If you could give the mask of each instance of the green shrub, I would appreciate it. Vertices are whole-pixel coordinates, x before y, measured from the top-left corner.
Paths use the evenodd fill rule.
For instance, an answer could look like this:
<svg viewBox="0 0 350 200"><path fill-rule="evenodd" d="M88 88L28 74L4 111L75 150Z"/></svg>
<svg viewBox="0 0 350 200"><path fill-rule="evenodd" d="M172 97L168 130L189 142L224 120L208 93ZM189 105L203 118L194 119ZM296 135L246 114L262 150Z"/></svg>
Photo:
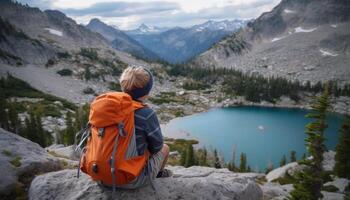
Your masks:
<svg viewBox="0 0 350 200"><path fill-rule="evenodd" d="M296 179L287 172L286 172L284 176L279 178L274 181L275 182L277 182L282 185L291 184L292 184L296 183Z"/></svg>
<svg viewBox="0 0 350 200"><path fill-rule="evenodd" d="M55 64L55 60L51 58L49 59L48 59L47 63L44 65L47 67L49 67Z"/></svg>
<svg viewBox="0 0 350 200"><path fill-rule="evenodd" d="M95 94L95 92L92 88L88 87L84 89L83 92L85 94Z"/></svg>
<svg viewBox="0 0 350 200"><path fill-rule="evenodd" d="M339 189L333 185L326 185L328 186L323 186L322 189L324 191L331 192L335 192L339 191Z"/></svg>
<svg viewBox="0 0 350 200"><path fill-rule="evenodd" d="M98 54L96 50L91 48L81 48L80 51L80 55L88 58L92 60L96 60L97 62L98 58Z"/></svg>
<svg viewBox="0 0 350 200"><path fill-rule="evenodd" d="M121 87L119 83L113 82L109 82L108 88L111 90L116 91L121 91Z"/></svg>
<svg viewBox="0 0 350 200"><path fill-rule="evenodd" d="M208 88L210 86L206 84L205 84L200 81L195 81L191 80L193 81L186 81L183 85L183 89L190 90L203 90Z"/></svg>
<svg viewBox="0 0 350 200"><path fill-rule="evenodd" d="M69 59L72 57L68 52L58 52L57 55L58 58Z"/></svg>
<svg viewBox="0 0 350 200"><path fill-rule="evenodd" d="M11 156L13 154L11 152L7 150L3 150L2 153L3 155L7 156Z"/></svg>
<svg viewBox="0 0 350 200"><path fill-rule="evenodd" d="M56 73L62 76L71 76L73 73L73 71L69 69L63 69L56 72Z"/></svg>
<svg viewBox="0 0 350 200"><path fill-rule="evenodd" d="M20 167L21 166L21 162L20 161L22 158L20 156L16 156L13 160L10 161L11 164L16 167Z"/></svg>

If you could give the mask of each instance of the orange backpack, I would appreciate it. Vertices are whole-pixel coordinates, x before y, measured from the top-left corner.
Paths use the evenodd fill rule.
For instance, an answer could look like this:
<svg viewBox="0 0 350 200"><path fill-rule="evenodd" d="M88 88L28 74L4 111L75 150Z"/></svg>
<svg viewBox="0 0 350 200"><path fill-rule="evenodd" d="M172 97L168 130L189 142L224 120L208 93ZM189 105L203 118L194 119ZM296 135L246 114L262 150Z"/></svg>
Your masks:
<svg viewBox="0 0 350 200"><path fill-rule="evenodd" d="M116 185L123 185L129 183L139 176L148 161L149 154L147 151L142 155L139 156L137 152L134 119L134 111L143 107L142 103L133 101L129 94L121 92L108 92L97 97L92 103L90 107L89 123L85 129L81 131L81 139L76 148L81 150L81 155L78 173L79 178L79 169L90 176L94 180L100 182L105 185L112 186L114 192ZM82 147L87 139L86 145L83 149Z"/></svg>

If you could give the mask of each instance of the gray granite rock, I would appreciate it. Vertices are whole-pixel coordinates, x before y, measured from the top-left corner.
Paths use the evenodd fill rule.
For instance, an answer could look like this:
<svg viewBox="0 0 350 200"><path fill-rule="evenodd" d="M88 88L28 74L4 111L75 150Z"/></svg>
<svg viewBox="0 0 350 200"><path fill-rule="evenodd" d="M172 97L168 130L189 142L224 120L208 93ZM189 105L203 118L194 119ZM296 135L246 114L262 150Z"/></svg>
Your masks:
<svg viewBox="0 0 350 200"><path fill-rule="evenodd" d="M56 170L60 169L60 160L50 155L41 147L37 144L17 135L0 128L0 172L0 194L8 195L15 187L18 181L18 178L23 175L28 175Z"/></svg>
<svg viewBox="0 0 350 200"><path fill-rule="evenodd" d="M217 169L205 167L193 167L189 168L177 167L171 167L174 173L173 177L169 178L155 179L155 186L157 189L157 194L148 186L134 190L122 190L118 189L116 193L116 199L132 199L136 200L159 199L213 199L235 199L254 200L262 199L263 194L261 189L254 181L254 179L261 176L260 174L250 173L233 173L225 169ZM75 170L62 170L64 171L53 172L41 175L35 178L30 186L29 195L29 199L111 199L111 189L102 188L95 182L91 180L88 176L84 174L78 179L77 179Z"/></svg>

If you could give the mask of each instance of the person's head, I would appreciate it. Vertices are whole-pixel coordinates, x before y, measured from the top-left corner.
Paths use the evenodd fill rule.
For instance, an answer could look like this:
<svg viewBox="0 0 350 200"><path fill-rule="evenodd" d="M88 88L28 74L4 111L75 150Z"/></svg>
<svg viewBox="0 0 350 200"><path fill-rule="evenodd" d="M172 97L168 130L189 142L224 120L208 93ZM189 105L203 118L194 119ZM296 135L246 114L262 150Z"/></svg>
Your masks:
<svg viewBox="0 0 350 200"><path fill-rule="evenodd" d="M127 67L123 72L121 76L119 81L121 86L122 91L127 93L135 100L145 100L147 97L153 85L153 77L150 71L142 67Z"/></svg>

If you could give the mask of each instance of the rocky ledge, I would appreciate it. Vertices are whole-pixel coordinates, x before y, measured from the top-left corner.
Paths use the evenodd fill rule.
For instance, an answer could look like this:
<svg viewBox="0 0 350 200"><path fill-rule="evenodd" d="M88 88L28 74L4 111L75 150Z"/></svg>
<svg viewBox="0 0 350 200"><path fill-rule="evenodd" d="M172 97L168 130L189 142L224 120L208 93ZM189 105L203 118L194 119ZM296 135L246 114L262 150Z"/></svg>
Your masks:
<svg viewBox="0 0 350 200"><path fill-rule="evenodd" d="M166 199L170 200L175 199L229 199L238 199L253 200L262 199L262 191L258 185L254 180L262 175L254 173L233 173L225 169L216 169L212 168L195 166L190 168L176 167L171 167L174 173L174 177L157 179L154 184L158 191L155 193L150 186L134 190L124 190L118 189L115 196L116 199L128 199L141 200ZM34 179L30 187L29 194L29 199L109 199L111 198L111 189L100 187L97 183L91 180L88 176L83 174L79 179L76 176L77 170L63 170L61 171L48 173L39 176Z"/></svg>
<svg viewBox="0 0 350 200"><path fill-rule="evenodd" d="M63 168L76 165L76 161L63 158L58 158L50 154L38 144L34 143L29 140L0 128L0 195L0 199L14 199L13 196L17 196L26 189L27 185L30 184L31 178L36 174L59 170Z"/></svg>

